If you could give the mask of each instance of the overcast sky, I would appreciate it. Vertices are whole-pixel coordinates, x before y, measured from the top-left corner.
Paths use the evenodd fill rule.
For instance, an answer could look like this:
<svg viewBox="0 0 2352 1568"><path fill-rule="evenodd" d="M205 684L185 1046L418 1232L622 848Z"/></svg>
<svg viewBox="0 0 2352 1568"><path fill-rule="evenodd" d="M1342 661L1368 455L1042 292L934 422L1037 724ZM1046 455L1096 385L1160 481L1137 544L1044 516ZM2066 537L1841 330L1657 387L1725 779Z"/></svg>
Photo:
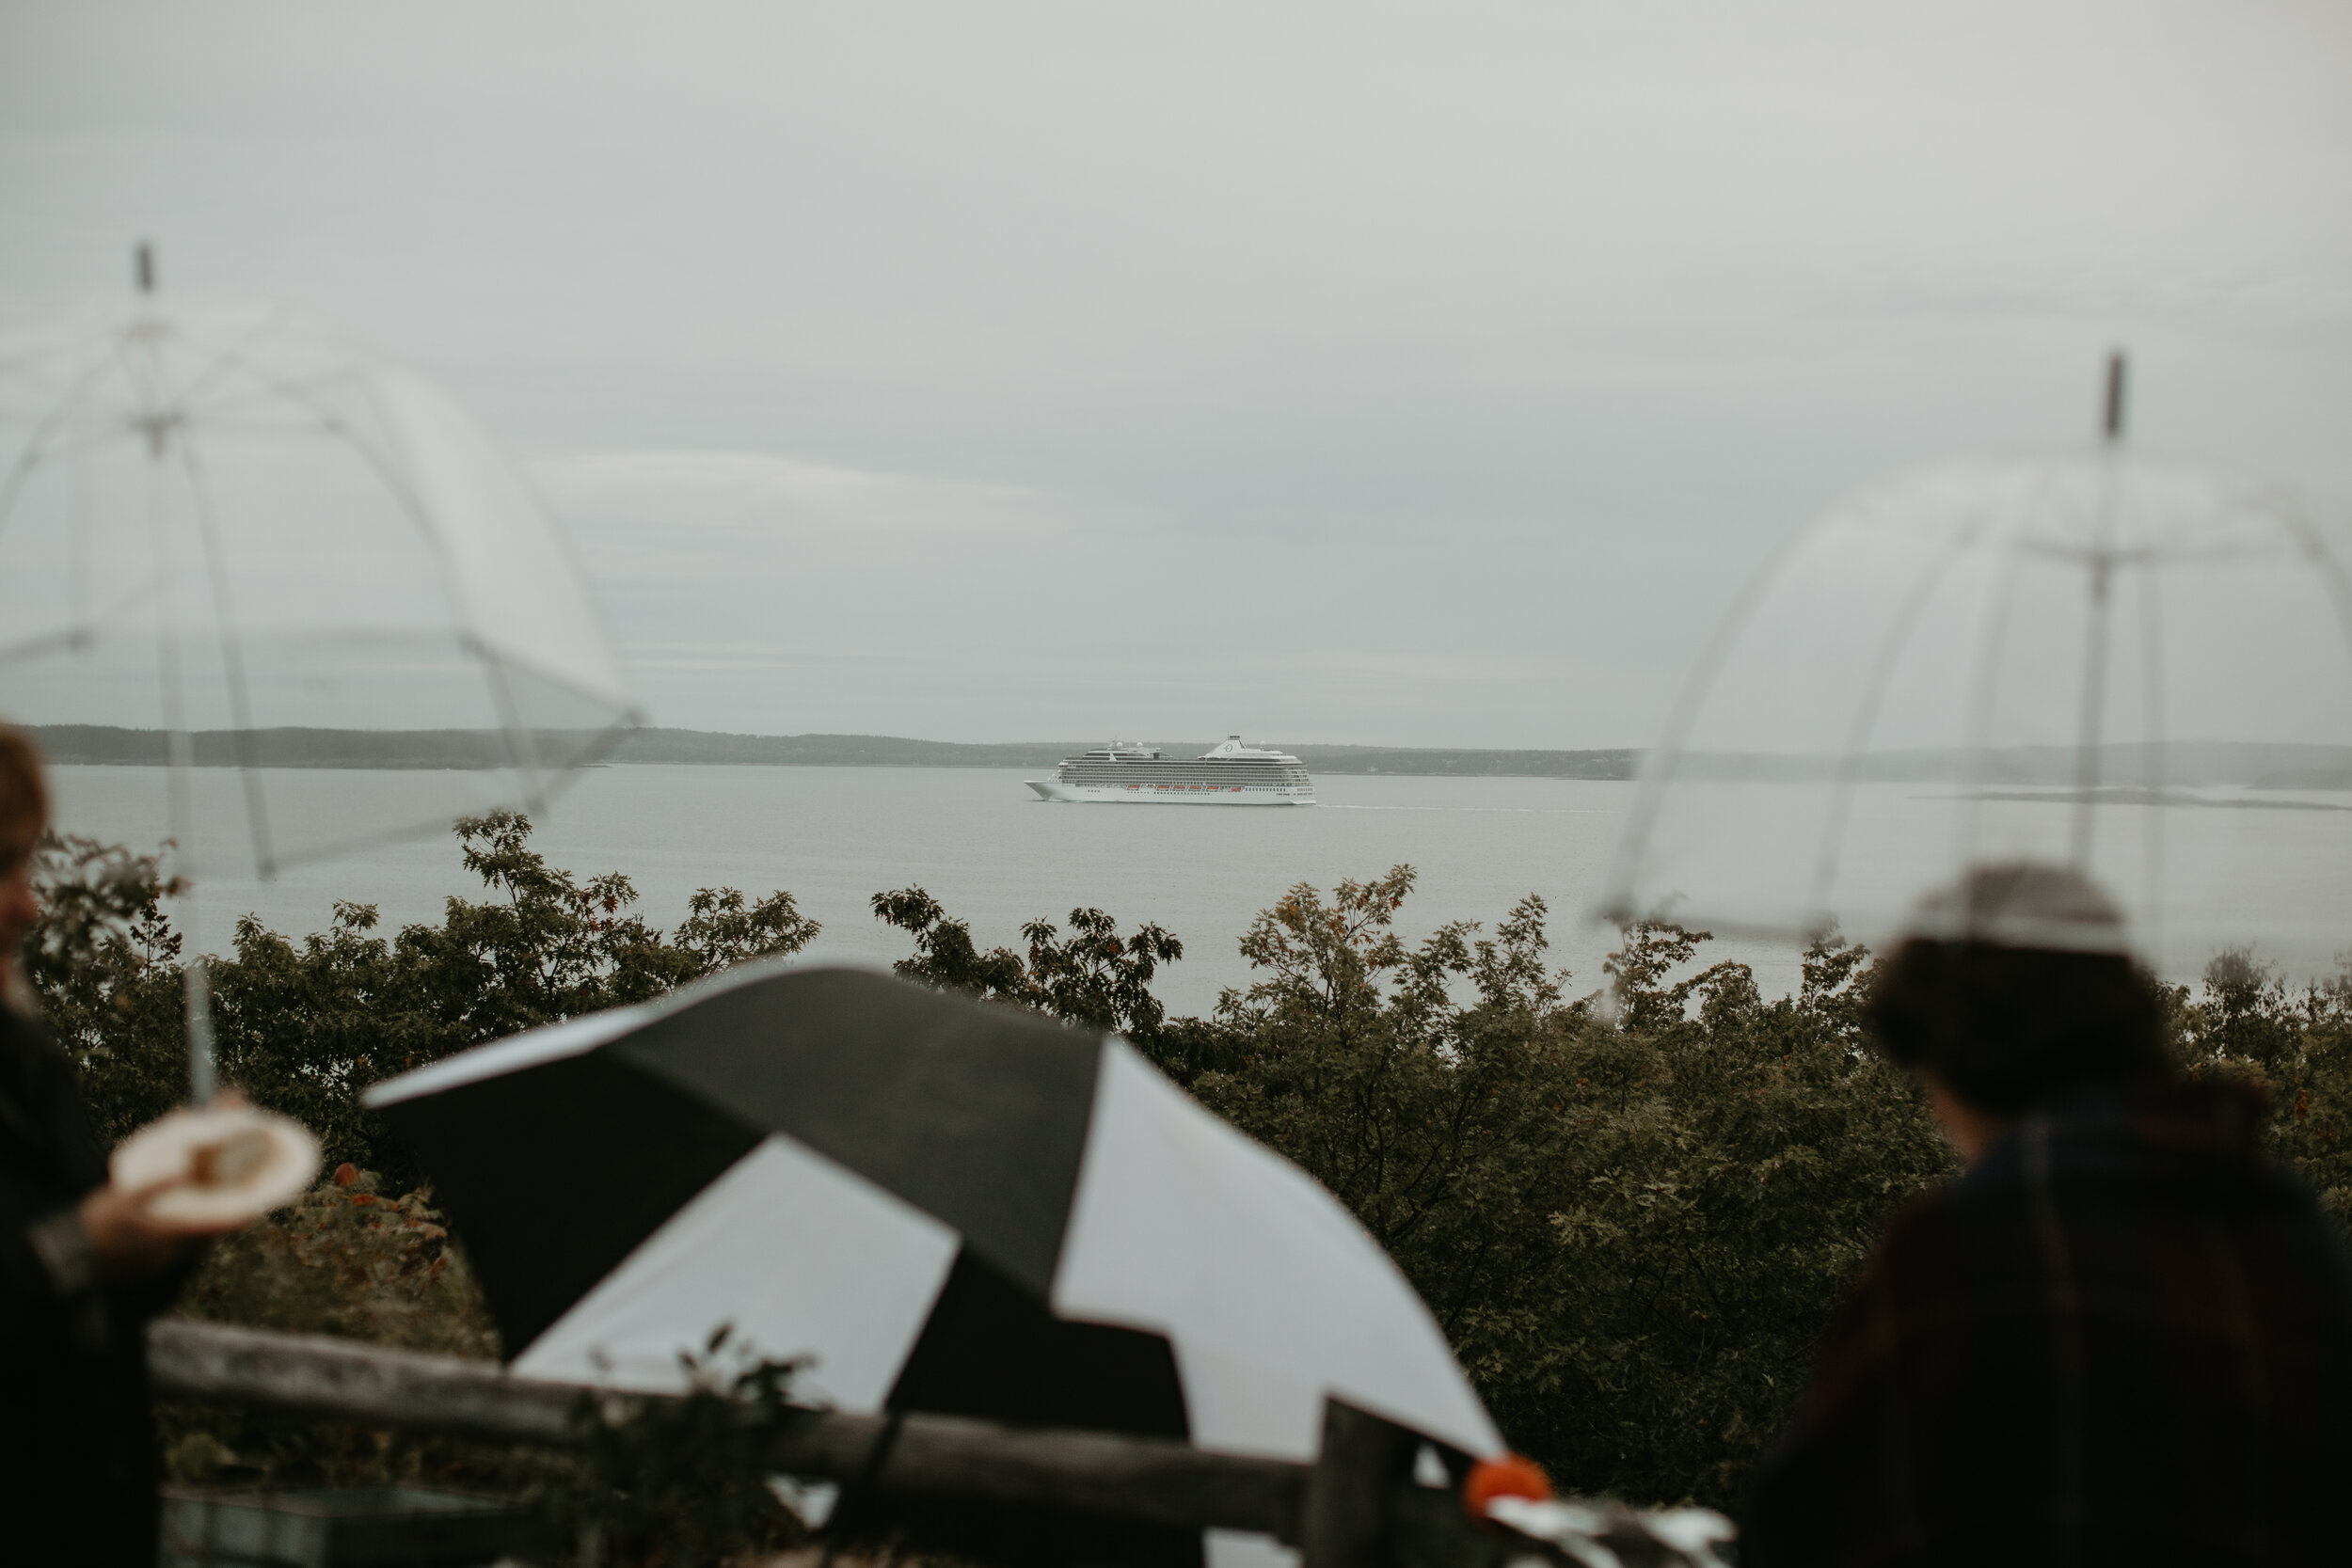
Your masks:
<svg viewBox="0 0 2352 1568"><path fill-rule="evenodd" d="M2137 439L2352 493L2352 8L2338 4L1663 4L835 5L0 3L0 315L30 316L125 287L130 244L152 237L167 291L303 304L450 387L529 467L577 539L658 722L763 732L864 731L976 740L1128 735L1460 745L1610 746L1647 740L1706 627L1776 543L1855 486L1917 461L2087 436L2100 356L2131 347Z"/></svg>

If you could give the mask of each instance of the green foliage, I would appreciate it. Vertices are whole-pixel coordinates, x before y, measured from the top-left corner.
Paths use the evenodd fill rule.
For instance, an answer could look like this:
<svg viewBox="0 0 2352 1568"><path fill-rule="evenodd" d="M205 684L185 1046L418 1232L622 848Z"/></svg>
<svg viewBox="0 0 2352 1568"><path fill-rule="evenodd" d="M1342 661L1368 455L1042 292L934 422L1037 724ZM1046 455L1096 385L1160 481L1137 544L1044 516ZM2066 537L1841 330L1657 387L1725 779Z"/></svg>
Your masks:
<svg viewBox="0 0 2352 1568"><path fill-rule="evenodd" d="M1728 1504L1810 1369L1815 1339L1891 1210L1921 1186L1952 1171L1955 1163L1905 1076L1860 1045L1854 1026L1863 954L1825 937L1809 951L1800 994L1763 1004L1745 966L1718 964L1682 982L1620 960L1619 1027L1586 1025L1566 1031L1565 1112L1573 1131L1544 1203L1558 1249L1527 1297L1533 1308L1471 1362L1507 1429L1573 1485L1654 1501L1688 1497ZM1661 951L1688 958L1707 936L1668 927L1629 931L1627 959Z"/></svg>
<svg viewBox="0 0 2352 1568"><path fill-rule="evenodd" d="M345 1167L295 1203L214 1244L182 1294L178 1309L185 1316L288 1332L356 1338L432 1354L491 1358L500 1342L473 1276L425 1191L388 1195L377 1176ZM174 1483L273 1487L409 1483L555 1498L572 1497L579 1485L579 1464L568 1456L340 1424L308 1422L212 1404L166 1404L157 1411L166 1478Z"/></svg>
<svg viewBox="0 0 2352 1568"><path fill-rule="evenodd" d="M1370 883L1344 882L1328 897L1301 885L1255 920L1241 947L1263 978L1222 999L1213 1021L1171 1027L1162 1062L1213 1109L1302 1164L1354 1210L1421 1289L1510 1438L1575 1490L1649 1499L1728 1499L1807 1370L1815 1338L1890 1208L1951 1164L1906 1079L1860 1048L1855 1020L1863 950L1824 940L1808 955L1801 995L1765 1005L1744 965L1721 963L1678 979L1708 935L1658 923L1632 927L1613 960L1614 1022L1594 998L1565 1000L1566 974L1548 969L1544 902L1524 899L1489 937L1455 923L1409 946L1392 929L1415 877L1402 865Z"/></svg>
<svg viewBox="0 0 2352 1568"><path fill-rule="evenodd" d="M605 1560L681 1568L707 1568L803 1543L808 1532L768 1484L767 1453L776 1429L801 1418L789 1396L797 1362L726 1357L731 1328L722 1325L697 1353L680 1354L690 1392L675 1402L613 1401L610 1411L592 1405L580 1413L593 1436L583 1466L556 1511L580 1538L595 1540L594 1555Z"/></svg>
<svg viewBox="0 0 2352 1568"><path fill-rule="evenodd" d="M338 901L329 928L294 942L246 917L235 926L232 955L209 963L219 1075L262 1104L299 1118L320 1135L328 1160L384 1171L399 1186L413 1184L415 1170L358 1096L367 1085L491 1038L607 1007L642 1001L749 958L800 950L819 929L782 890L754 904L733 888L697 890L676 932L667 937L632 911L639 895L617 872L580 880L531 847L528 818L502 811L454 824L464 862L492 895L480 902L449 898L442 921L380 936L375 906ZM27 943L27 973L47 1018L82 1068L85 1089L108 1138L117 1138L184 1098L185 1066L180 943L161 908L174 891L155 858L55 836L44 840L36 878L46 914Z"/></svg>
<svg viewBox="0 0 2352 1568"><path fill-rule="evenodd" d="M1164 1008L1149 989L1159 966L1182 958L1182 942L1157 925L1146 924L1128 938L1120 938L1117 920L1096 908L1070 911L1071 934L1065 939L1052 922L1040 918L1023 926L1026 958L1002 946L981 953L966 923L949 918L938 901L917 885L871 896L876 917L914 936L916 953L893 966L900 975L935 987L1026 1006L1083 1027L1124 1033L1139 1041L1155 1038L1164 1025Z"/></svg>
<svg viewBox="0 0 2352 1568"><path fill-rule="evenodd" d="M183 884L163 873L159 857L46 832L37 852L33 877L44 913L28 936L23 955L25 974L51 1028L81 1066L84 1092L102 1129L111 1140L161 1114L184 1098L183 1007L180 964L182 942L163 911L163 901L183 891Z"/></svg>
<svg viewBox="0 0 2352 1568"><path fill-rule="evenodd" d="M1807 1373L1815 1338L1894 1206L1955 1167L1910 1081L1864 1046L1860 1022L1871 956L1830 934L1806 952L1798 994L1766 1002L1745 965L1702 961L1708 934L1657 921L1628 927L1596 992L1579 998L1550 962L1543 900L1525 898L1490 930L1456 922L1408 943L1395 928L1415 876L1401 865L1370 881L1291 888L1240 940L1253 977L1203 1018L1168 1019L1150 987L1183 945L1155 925L1126 935L1099 909L1024 927L1025 949L986 948L920 886L874 895L874 914L914 938L902 975L1127 1035L1208 1107L1301 1164L1361 1218L1423 1294L1510 1439L1571 1489L1647 1502L1730 1500ZM318 1129L336 1157L388 1172L383 1188L327 1189L219 1251L191 1290L191 1309L221 1318L479 1354L490 1341L471 1281L421 1194L390 1200L413 1182L355 1095L369 1081L513 1030L648 996L746 957L797 949L817 930L781 892L755 905L732 890L704 890L668 937L634 914L635 891L617 874L580 881L544 863L519 816L460 823L465 860L492 895L386 939L370 906L340 904L330 929L294 942L245 921L213 974L225 1076ZM783 1540L768 1501L731 1481L692 1481L660 1450L696 1451L728 1476L742 1396L756 1405L785 1386L742 1385L697 1362L708 1404L688 1406L679 1430L614 1437L598 1471L341 1430L299 1440L257 1422L177 1417L176 1473L299 1479L453 1479L537 1490L607 1532L616 1550L685 1560L722 1539ZM49 912L27 950L28 972L111 1132L165 1110L181 1093L179 942L160 911L169 891L155 861L79 840L48 840L40 868ZM2352 1215L2352 974L2294 992L2248 953L2230 953L2164 1000L2182 1061L2267 1087L2272 1145L2339 1215Z"/></svg>
<svg viewBox="0 0 2352 1568"><path fill-rule="evenodd" d="M1074 1024L1145 1039L1155 1037L1164 1022L1164 1008L1149 989L1159 965L1182 959L1182 942L1155 924L1146 924L1122 941L1116 920L1099 909L1084 908L1070 911L1071 934L1063 940L1053 923L1040 918L1023 926L1032 1004Z"/></svg>
<svg viewBox="0 0 2352 1568"><path fill-rule="evenodd" d="M675 947L692 960L691 977L713 974L740 962L798 952L819 933L820 924L800 912L791 895L779 889L755 904L747 904L743 894L733 888L702 888L689 897L689 914L673 938Z"/></svg>
<svg viewBox="0 0 2352 1568"><path fill-rule="evenodd" d="M982 954L977 948L967 923L950 918L937 900L917 885L873 895L870 901L876 918L914 935L915 953L893 966L901 976L941 989L961 990L983 999L1022 1000L1028 990L1025 967L1020 956L1001 946Z"/></svg>
<svg viewBox="0 0 2352 1568"><path fill-rule="evenodd" d="M1799 995L1766 1004L1743 964L1696 964L1708 934L1658 922L1631 926L1606 967L1610 992L1570 999L1567 974L1550 968L1544 901L1525 898L1490 933L1455 922L1408 944L1394 928L1416 877L1403 865L1372 881L1291 888L1240 940L1254 982L1222 996L1212 1018L1171 1020L1132 1037L1208 1107L1302 1164L1355 1212L1422 1292L1509 1437L1578 1492L1728 1502L1808 1371L1815 1339L1892 1208L1954 1165L1909 1079L1863 1048L1858 1019L1870 955L1829 935L1806 953ZM1099 1023L1040 983L1035 925L1029 960L1003 947L987 953L920 888L877 896L876 913L917 938L901 974Z"/></svg>
<svg viewBox="0 0 2352 1568"><path fill-rule="evenodd" d="M358 1096L373 1081L515 1031L653 996L750 958L797 951L818 933L787 892L754 902L733 888L697 890L681 925L667 937L632 911L638 895L621 874L578 879L531 848L528 819L504 812L455 824L464 863L490 893L482 902L450 898L442 921L381 936L374 906L338 902L328 929L294 942L247 918L235 926L232 953L208 964L221 1078L312 1128L343 1177L213 1248L184 1291L180 1309L192 1316L292 1332L330 1334L441 1354L496 1355L499 1340L472 1276L405 1156ZM158 1411L167 1476L182 1482L277 1486L421 1483L532 1496L563 1519L603 1536L606 1562L713 1563L746 1546L788 1541L792 1524L741 1453L733 1395L779 1401L788 1369L753 1369L740 1381L602 1433L586 1459L186 1404ZM178 889L155 857L55 835L44 840L35 875L45 915L26 943L26 973L48 1020L80 1067L86 1094L110 1139L165 1112L185 1097L183 946L164 910Z"/></svg>
<svg viewBox="0 0 2352 1568"><path fill-rule="evenodd" d="M2352 1224L2352 955L2346 955L2336 975L2293 992L2249 950L2221 952L2208 964L2198 994L2177 987L2169 995L2177 1050L2193 1070L2229 1074L2259 1085L2268 1096L2267 1140L2272 1152L2304 1180L2341 1224Z"/></svg>
<svg viewBox="0 0 2352 1568"><path fill-rule="evenodd" d="M495 1358L500 1341L469 1268L449 1238L444 1217L431 1206L429 1188L402 1195L386 1194L377 1176L346 1168L266 1221L215 1243L183 1292L178 1310L183 1316L296 1333L331 1335L433 1354Z"/></svg>

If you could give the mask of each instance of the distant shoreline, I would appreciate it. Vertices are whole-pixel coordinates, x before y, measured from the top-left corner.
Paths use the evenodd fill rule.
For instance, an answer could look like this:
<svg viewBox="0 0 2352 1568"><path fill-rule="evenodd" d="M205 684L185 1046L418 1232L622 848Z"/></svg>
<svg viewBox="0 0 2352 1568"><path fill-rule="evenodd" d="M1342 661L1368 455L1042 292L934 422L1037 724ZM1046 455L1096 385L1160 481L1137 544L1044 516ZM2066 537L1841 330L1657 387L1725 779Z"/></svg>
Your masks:
<svg viewBox="0 0 2352 1568"><path fill-rule="evenodd" d="M961 767L1045 769L1100 741L1054 741L979 744L863 735L760 736L648 727L606 737L595 753L599 762L634 764L842 767ZM499 732L468 730L391 731L282 728L250 732L203 731L191 736L195 765L358 769L476 769L506 766L507 756ZM1343 746L1287 746L1316 773L1518 777L1623 781L1634 777L1641 753L1629 749L1567 751ZM95 725L22 725L52 764L74 766L162 766L167 761L164 732ZM566 733L551 750L568 752L598 737ZM1197 753L1214 743L1163 743L1171 756Z"/></svg>
<svg viewBox="0 0 2352 1568"><path fill-rule="evenodd" d="M541 731L548 754L620 764L794 767L966 768L1044 770L1101 741L962 743L864 735L758 736L667 728L608 733ZM1880 751L1847 762L1824 754L1694 753L1680 759L1677 776L1692 781L1854 782L1957 784L1973 789L2074 789L2079 783L2074 752L2047 746L2008 748L1979 755L1947 749ZM191 736L196 766L342 769L485 769L511 765L501 732L483 730L394 731L283 728L247 732L202 731ZM2352 790L2352 746L2183 741L2156 752L2132 742L2101 747L2100 789L2164 793L2184 788L2236 784L2265 790ZM1641 768L1642 752L1634 749L1563 750L1284 745L1319 775L1537 778L1629 782ZM163 766L167 760L164 732L105 726L23 725L54 765ZM1198 755L1211 742L1156 742L1171 756Z"/></svg>

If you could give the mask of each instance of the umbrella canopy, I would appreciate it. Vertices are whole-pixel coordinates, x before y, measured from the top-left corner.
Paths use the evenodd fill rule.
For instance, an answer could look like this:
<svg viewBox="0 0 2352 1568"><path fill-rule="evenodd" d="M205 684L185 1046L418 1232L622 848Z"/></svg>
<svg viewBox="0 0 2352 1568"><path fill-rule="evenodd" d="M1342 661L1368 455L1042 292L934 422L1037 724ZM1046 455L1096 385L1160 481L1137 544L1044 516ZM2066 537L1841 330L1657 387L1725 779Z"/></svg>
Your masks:
<svg viewBox="0 0 2352 1568"><path fill-rule="evenodd" d="M1302 1171L1206 1113L1124 1043L855 969L753 966L643 1007L615 1010L493 1043L378 1085L367 1097L418 1154L465 1241L518 1371L650 1391L680 1386L679 1355L723 1323L767 1356L813 1356L803 1391L851 1410L906 1409L1184 1436L1204 1447L1310 1460L1318 1449L1325 1400L1335 1397L1472 1455L1496 1452L1500 1440L1436 1323L1395 1265L1338 1202Z"/></svg>
<svg viewBox="0 0 2352 1568"><path fill-rule="evenodd" d="M257 873L364 840L444 830L458 814L542 801L568 768L636 718L628 683L565 546L517 474L454 401L422 379L360 350L300 313L278 308L171 304L151 294L0 336L0 712L22 724L117 726L172 734L155 761L228 764L243 771L235 788L175 785L174 830L184 856L217 810L249 846ZM273 760L321 761L317 747L291 750L285 729L458 731L402 793L403 813L293 811L276 800ZM448 768L453 746L475 766Z"/></svg>
<svg viewBox="0 0 2352 1568"><path fill-rule="evenodd" d="M2131 913L2141 951L2179 974L2224 945L2249 942L2295 971L2327 970L2352 928L2352 531L2345 508L2275 482L2132 452L2113 439L2085 450L1942 466L1900 477L1849 500L1809 529L1749 588L1705 653L1653 752L1599 913L1617 918L1655 913L1722 930L1804 937L1833 921L1872 941L1899 928L1918 896L1971 863L2023 859L2074 865L2112 890Z"/></svg>

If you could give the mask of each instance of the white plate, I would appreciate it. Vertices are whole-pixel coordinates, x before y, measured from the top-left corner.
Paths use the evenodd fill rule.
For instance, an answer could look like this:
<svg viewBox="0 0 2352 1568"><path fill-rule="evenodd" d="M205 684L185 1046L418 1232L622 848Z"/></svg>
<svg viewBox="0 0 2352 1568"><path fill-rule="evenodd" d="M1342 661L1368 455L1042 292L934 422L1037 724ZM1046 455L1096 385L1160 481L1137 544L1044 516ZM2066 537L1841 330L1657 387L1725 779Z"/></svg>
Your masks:
<svg viewBox="0 0 2352 1568"><path fill-rule="evenodd" d="M174 1178L198 1176L202 1166L215 1167L212 1180L194 1180L158 1196L149 1210L158 1219L197 1228L241 1225L288 1202L310 1186L322 1163L320 1146L309 1131L287 1117L248 1106L179 1109L138 1130L117 1148L110 1160L111 1180L127 1191Z"/></svg>

